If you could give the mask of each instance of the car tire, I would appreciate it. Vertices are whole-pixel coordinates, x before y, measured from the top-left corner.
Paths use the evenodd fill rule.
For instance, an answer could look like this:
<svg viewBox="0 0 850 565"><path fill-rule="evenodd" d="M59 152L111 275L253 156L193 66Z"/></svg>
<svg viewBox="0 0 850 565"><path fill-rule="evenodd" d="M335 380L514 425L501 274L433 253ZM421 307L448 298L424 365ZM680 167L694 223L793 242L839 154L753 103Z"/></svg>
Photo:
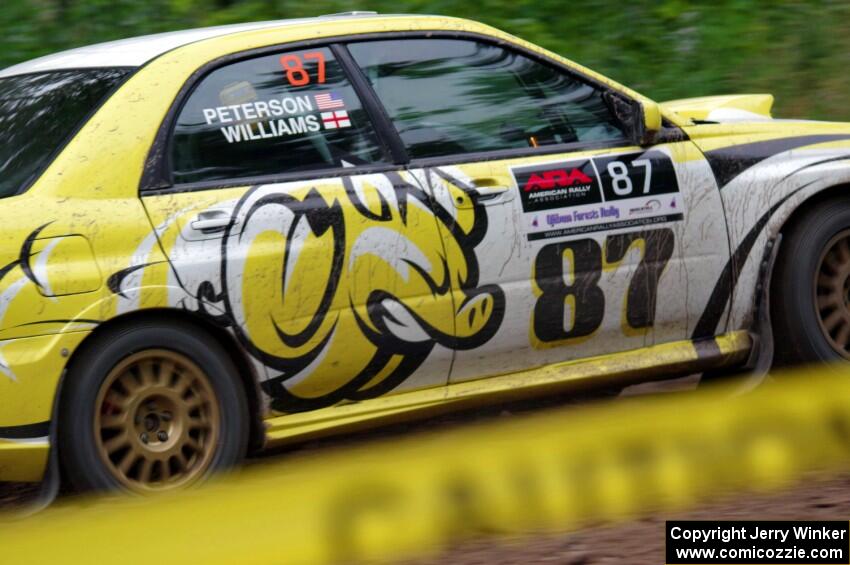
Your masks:
<svg viewBox="0 0 850 565"><path fill-rule="evenodd" d="M850 199L834 199L821 202L805 211L784 234L771 283L771 307L775 344L775 365L850 361L850 260Z"/></svg>
<svg viewBox="0 0 850 565"><path fill-rule="evenodd" d="M83 491L121 490L142 493L184 487L202 480L214 472L234 466L244 458L249 440L249 411L245 393L235 366L216 340L190 323L165 324L146 321L112 329L89 344L72 360L66 379L59 408L58 447L63 473L72 488Z"/></svg>

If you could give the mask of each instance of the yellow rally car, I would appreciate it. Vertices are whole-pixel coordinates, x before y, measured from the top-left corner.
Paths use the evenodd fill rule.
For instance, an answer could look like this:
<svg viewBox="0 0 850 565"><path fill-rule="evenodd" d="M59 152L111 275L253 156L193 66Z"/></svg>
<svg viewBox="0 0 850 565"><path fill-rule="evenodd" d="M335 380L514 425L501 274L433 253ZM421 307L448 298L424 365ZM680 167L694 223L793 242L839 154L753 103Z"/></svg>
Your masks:
<svg viewBox="0 0 850 565"><path fill-rule="evenodd" d="M251 449L436 408L554 391L566 384L587 381L616 386L688 372L744 367L756 362L772 326L783 362L847 359L850 340L850 125L771 120L769 95L724 96L659 104L557 55L479 23L450 18L359 13L164 34L74 50L0 70L0 398L0 480L34 481L61 471L75 488L145 491L179 487L237 462Z"/></svg>

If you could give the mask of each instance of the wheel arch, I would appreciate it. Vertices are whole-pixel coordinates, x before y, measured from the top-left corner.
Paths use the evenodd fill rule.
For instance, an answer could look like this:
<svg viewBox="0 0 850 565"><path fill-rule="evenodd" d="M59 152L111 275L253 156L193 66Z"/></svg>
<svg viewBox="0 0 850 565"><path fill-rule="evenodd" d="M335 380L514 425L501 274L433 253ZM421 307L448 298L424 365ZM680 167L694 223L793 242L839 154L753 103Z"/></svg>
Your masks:
<svg viewBox="0 0 850 565"><path fill-rule="evenodd" d="M780 219L769 233L771 238L779 240L778 254L761 284L770 292L770 301L760 306L770 310L770 331L777 342L773 362L781 366L834 360L831 355L838 354L823 341L811 337L826 330L822 327L814 329L809 317L814 310L816 318L820 317L816 300L806 286L812 283L812 266L816 275L820 259L812 264L808 262L830 245L830 238L848 227L847 212L850 208L850 183L845 180L807 191L786 208ZM831 220L838 214L844 214L839 223ZM800 272L809 278L803 281L798 278ZM804 328L801 335L798 328ZM799 289L802 295L795 294Z"/></svg>
<svg viewBox="0 0 850 565"><path fill-rule="evenodd" d="M185 310L169 308L154 308L125 313L101 323L83 340L70 356L66 364L55 395L52 420L57 423L68 375L75 360L80 358L83 352L96 345L98 341L118 327L145 322L152 322L168 325L181 322L190 324L214 339L237 368L237 377L245 392L250 414L249 435L249 453L260 449L265 443L265 428L263 422L262 396L259 386L259 376L244 351L238 344L236 340L227 330L197 314ZM56 425L51 428L52 444L55 440Z"/></svg>
<svg viewBox="0 0 850 565"><path fill-rule="evenodd" d="M733 242L732 256L726 267L731 269L732 279L731 289L732 307L729 312L728 328L758 330L756 326L761 290L765 282L771 279L774 265L767 265L771 251L771 242L776 242L780 235L784 236L813 208L826 201L844 197L850 199L850 166L832 178L822 175L799 180L792 184L777 185L773 191L772 204L767 208L760 208L747 226L738 226L741 231ZM784 243L780 242L779 255ZM734 231L735 226L730 224L729 228ZM727 223L731 221L727 215Z"/></svg>
<svg viewBox="0 0 850 565"><path fill-rule="evenodd" d="M761 308L769 307L769 305L760 303L763 287L770 295L774 281L774 272L777 267L778 258L782 251L782 237L786 237L805 217L808 212L825 202L843 198L850 201L850 182L837 182L832 184L817 186L813 186L808 189L801 189L801 193L795 198L791 198L776 210L776 215L771 218L766 229L765 248L758 257L762 266L756 280L756 285L751 306L752 327L756 332L761 333L758 327L758 313ZM770 242L774 242L779 245L779 249L771 253Z"/></svg>
<svg viewBox="0 0 850 565"><path fill-rule="evenodd" d="M832 184L803 192L802 199L794 201L793 205L780 207L770 225L770 237L774 238L780 234L786 234L805 214L808 210L827 200L843 198L850 200L850 182Z"/></svg>

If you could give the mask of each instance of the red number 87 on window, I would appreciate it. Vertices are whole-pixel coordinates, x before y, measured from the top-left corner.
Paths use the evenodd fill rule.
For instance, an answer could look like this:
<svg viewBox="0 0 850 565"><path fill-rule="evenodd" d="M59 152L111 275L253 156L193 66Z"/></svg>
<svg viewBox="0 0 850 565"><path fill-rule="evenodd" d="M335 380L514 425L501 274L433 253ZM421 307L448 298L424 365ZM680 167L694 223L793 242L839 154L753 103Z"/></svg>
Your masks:
<svg viewBox="0 0 850 565"><path fill-rule="evenodd" d="M304 53L303 57L296 54L291 54L283 55L280 59L281 66L285 72L287 81L293 86L304 86L311 83L311 76L304 67L304 61L316 61L317 65L316 82L320 84L324 84L326 79L325 66L325 58L323 53L319 51Z"/></svg>

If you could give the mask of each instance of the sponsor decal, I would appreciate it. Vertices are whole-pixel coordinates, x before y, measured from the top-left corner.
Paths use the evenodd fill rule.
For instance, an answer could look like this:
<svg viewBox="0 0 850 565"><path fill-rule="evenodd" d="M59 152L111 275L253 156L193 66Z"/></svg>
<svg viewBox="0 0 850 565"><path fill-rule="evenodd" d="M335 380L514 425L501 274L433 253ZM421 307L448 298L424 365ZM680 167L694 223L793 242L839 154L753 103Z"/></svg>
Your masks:
<svg viewBox="0 0 850 565"><path fill-rule="evenodd" d="M605 219L619 219L621 215L621 211L619 207L614 205L608 206L603 206L585 211L575 210L570 213L564 213L558 212L546 214L546 223L550 226L555 226L563 224L577 223L588 220Z"/></svg>
<svg viewBox="0 0 850 565"><path fill-rule="evenodd" d="M670 157L659 151L650 151L573 160L514 168L512 172L520 193L525 227L529 241L562 237L576 234L677 221L683 219L677 203L678 184Z"/></svg>
<svg viewBox="0 0 850 565"><path fill-rule="evenodd" d="M519 186L523 212L535 212L572 206L577 206L602 202L601 192L591 160L586 159L546 165L519 168L512 171Z"/></svg>
<svg viewBox="0 0 850 565"><path fill-rule="evenodd" d="M629 209L629 215L638 215L651 214L657 212L661 207L661 203L658 199L653 199L648 201L641 206L635 207Z"/></svg>
<svg viewBox="0 0 850 565"><path fill-rule="evenodd" d="M593 182L592 178L584 173L580 169L574 168L569 171L565 169L559 169L548 171L544 171L539 174L533 173L523 189L527 192L538 190L552 190L559 187L567 187L577 185L589 185Z"/></svg>
<svg viewBox="0 0 850 565"><path fill-rule="evenodd" d="M547 239L551 239L610 230L637 227L649 226L683 220L684 216L681 214L672 214L640 219L629 219L620 221L601 223L596 223L581 225L531 233L527 236L529 241L535 241Z"/></svg>

